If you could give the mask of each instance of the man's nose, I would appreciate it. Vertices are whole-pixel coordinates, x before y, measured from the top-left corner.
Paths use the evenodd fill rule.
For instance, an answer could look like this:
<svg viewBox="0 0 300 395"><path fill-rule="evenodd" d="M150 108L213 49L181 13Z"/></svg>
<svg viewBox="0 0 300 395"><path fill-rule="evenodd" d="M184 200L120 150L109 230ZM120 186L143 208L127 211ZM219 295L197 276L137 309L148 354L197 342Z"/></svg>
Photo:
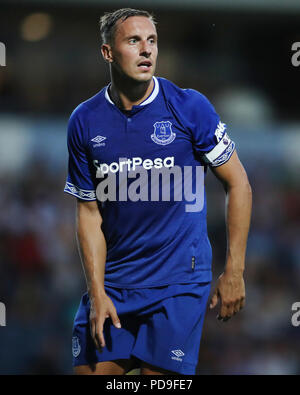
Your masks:
<svg viewBox="0 0 300 395"><path fill-rule="evenodd" d="M145 41L141 41L140 54L141 55L147 57L149 57L151 54L152 50L150 45L148 41L146 39Z"/></svg>

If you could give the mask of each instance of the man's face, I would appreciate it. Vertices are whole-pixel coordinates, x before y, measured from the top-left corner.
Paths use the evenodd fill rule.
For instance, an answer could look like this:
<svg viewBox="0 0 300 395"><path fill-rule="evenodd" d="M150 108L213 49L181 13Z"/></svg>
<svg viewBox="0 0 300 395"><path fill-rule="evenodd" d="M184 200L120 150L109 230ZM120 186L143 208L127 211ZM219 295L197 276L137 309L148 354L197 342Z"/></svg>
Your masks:
<svg viewBox="0 0 300 395"><path fill-rule="evenodd" d="M122 22L118 21L116 27L114 38L111 48L112 62L112 67L115 67L119 73L123 74L137 81L149 81L154 74L155 70L158 51L157 44L157 34L155 26L149 18L141 16L134 16L129 18Z"/></svg>

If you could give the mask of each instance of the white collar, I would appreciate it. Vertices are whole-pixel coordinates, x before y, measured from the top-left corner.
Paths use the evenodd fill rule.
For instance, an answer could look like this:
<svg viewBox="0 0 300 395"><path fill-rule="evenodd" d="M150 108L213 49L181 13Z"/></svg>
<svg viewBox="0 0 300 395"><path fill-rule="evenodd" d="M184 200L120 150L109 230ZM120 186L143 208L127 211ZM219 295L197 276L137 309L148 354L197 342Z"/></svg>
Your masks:
<svg viewBox="0 0 300 395"><path fill-rule="evenodd" d="M148 104L152 102L157 96L159 92L159 84L157 79L154 75L153 77L154 83L154 88L152 91L152 92L148 98L147 98L141 103L137 106L143 106ZM106 89L105 92L105 97L111 104L115 105L113 101L111 99L109 95L108 90L110 86L110 84L109 84Z"/></svg>

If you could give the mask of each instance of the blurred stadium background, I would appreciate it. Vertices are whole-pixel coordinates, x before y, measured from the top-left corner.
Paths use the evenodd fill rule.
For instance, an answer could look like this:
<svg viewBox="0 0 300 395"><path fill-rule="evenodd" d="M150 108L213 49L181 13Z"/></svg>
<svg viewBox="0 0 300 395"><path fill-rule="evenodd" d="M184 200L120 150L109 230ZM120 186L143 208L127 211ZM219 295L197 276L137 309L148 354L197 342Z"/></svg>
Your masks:
<svg viewBox="0 0 300 395"><path fill-rule="evenodd" d="M7 311L7 327L0 327L0 374L71 374L71 332L73 318L85 286L84 278L75 243L75 200L63 193L67 165L66 128L69 115L79 103L93 95L108 83L109 73L101 58L98 20L103 12L126 6L145 9L154 12L158 20L159 44L159 61L156 75L166 77L182 87L197 89L206 95L213 103L237 144L239 155L248 173L254 195L252 223L249 238L246 267L247 302L245 310L224 325L215 319L217 311L209 311L204 325L198 374L300 374L300 329L291 325L291 305L300 299L299 286L300 264L300 192L299 183L300 161L300 132L299 91L300 67L293 67L291 45L300 39L300 2L296 0L237 0L233 2L222 0L107 1L93 0L28 1L0 0L0 41L6 45L6 67L0 67L0 300L5 303ZM224 265L225 251L224 194L218 182L210 172L207 177L208 227L213 249L214 284Z"/></svg>

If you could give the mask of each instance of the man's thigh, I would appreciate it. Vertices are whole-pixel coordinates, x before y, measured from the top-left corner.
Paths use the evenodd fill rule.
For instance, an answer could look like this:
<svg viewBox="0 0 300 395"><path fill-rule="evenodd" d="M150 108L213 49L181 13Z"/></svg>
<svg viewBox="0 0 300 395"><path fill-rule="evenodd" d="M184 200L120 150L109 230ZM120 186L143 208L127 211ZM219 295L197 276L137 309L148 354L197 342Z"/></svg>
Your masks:
<svg viewBox="0 0 300 395"><path fill-rule="evenodd" d="M111 361L99 362L94 364L86 365L74 366L74 374L77 375L122 375L126 374L130 370L131 370L134 364L132 360L124 359L117 359L119 360Z"/></svg>
<svg viewBox="0 0 300 395"><path fill-rule="evenodd" d="M131 360L124 360L120 359L120 360L113 361L99 362L95 364L89 365L83 365L74 367L74 374L77 375L124 375L136 366L134 364ZM177 373L170 371L154 366L140 360L141 365L140 374L143 375L176 375Z"/></svg>
<svg viewBox="0 0 300 395"><path fill-rule="evenodd" d="M171 371L158 367L151 365L145 362L141 361L141 367L140 374L143 375L178 375L178 373Z"/></svg>

